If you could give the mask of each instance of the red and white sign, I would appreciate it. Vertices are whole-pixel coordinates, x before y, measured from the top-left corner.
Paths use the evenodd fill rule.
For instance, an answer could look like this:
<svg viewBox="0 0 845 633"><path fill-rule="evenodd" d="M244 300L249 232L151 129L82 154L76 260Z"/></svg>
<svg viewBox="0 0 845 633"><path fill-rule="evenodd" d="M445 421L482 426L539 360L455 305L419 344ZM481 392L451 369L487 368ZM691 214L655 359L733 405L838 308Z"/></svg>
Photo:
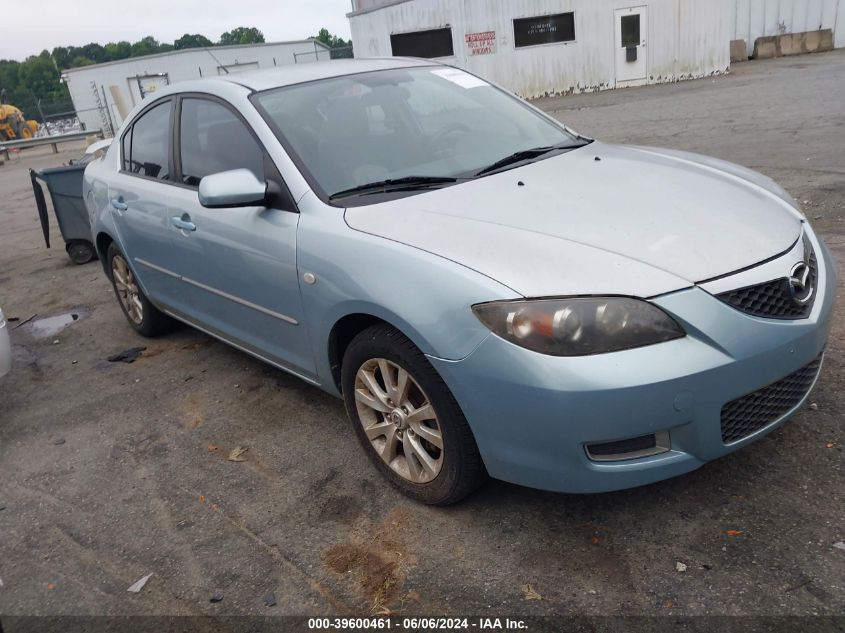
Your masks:
<svg viewBox="0 0 845 633"><path fill-rule="evenodd" d="M476 33L466 33L465 39L469 55L481 55L492 54L496 52L496 31L487 31Z"/></svg>

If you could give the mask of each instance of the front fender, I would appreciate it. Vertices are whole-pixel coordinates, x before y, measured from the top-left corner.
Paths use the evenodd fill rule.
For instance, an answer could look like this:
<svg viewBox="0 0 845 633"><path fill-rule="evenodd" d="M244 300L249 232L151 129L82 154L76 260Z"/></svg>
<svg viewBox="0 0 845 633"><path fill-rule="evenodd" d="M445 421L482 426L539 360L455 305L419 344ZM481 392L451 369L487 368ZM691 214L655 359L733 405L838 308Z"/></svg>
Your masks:
<svg viewBox="0 0 845 633"><path fill-rule="evenodd" d="M333 327L343 317L352 314L368 314L387 322L403 332L424 354L450 360L457 360L468 356L491 332L475 318L471 310L473 304L487 301L520 298L515 292L492 279L454 262L403 244L353 230L344 223L342 210L324 205L310 192L299 203L302 214L298 228L297 260L303 308L321 383L329 390L333 386L328 351L328 340ZM316 278L314 285L303 282L301 276L311 272Z"/></svg>

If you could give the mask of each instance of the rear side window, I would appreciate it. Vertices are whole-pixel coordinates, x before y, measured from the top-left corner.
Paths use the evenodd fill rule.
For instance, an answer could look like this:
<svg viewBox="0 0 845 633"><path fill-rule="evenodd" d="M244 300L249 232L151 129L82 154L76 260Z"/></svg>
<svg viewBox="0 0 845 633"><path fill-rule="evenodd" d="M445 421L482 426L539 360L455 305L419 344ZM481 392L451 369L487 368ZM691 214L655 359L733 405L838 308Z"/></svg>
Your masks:
<svg viewBox="0 0 845 633"><path fill-rule="evenodd" d="M169 146L170 134L169 130L171 101L166 101L148 110L137 119L123 138L123 170L129 172L161 180L171 180L168 166L170 150Z"/></svg>
<svg viewBox="0 0 845 633"><path fill-rule="evenodd" d="M204 176L234 169L245 168L253 172L259 180L264 180L264 152L247 127L233 112L223 105L207 99L187 98L182 100L180 128L181 175L183 183L192 186L197 186Z"/></svg>

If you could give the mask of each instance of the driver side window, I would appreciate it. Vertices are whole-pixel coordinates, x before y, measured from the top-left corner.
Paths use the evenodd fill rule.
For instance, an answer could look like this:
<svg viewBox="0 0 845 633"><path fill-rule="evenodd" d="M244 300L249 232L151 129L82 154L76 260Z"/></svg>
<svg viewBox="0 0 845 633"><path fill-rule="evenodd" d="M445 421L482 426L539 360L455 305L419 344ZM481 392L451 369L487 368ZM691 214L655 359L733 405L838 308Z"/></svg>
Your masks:
<svg viewBox="0 0 845 633"><path fill-rule="evenodd" d="M181 177L183 184L196 187L204 176L226 171L243 168L251 170L259 180L264 180L264 152L247 127L233 112L223 105L207 99L193 98L184 98L181 103L181 111L179 136L181 163Z"/></svg>

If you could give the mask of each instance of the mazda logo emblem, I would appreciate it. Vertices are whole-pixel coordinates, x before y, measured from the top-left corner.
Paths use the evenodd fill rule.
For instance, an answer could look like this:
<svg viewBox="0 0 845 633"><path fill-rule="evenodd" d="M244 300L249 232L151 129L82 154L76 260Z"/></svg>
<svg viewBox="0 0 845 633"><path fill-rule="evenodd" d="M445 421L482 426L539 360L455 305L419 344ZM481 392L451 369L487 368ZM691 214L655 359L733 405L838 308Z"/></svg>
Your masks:
<svg viewBox="0 0 845 633"><path fill-rule="evenodd" d="M814 293L814 289L811 277L811 271L809 266L804 262L799 262L793 266L788 281L791 298L799 305L806 305L812 298Z"/></svg>

